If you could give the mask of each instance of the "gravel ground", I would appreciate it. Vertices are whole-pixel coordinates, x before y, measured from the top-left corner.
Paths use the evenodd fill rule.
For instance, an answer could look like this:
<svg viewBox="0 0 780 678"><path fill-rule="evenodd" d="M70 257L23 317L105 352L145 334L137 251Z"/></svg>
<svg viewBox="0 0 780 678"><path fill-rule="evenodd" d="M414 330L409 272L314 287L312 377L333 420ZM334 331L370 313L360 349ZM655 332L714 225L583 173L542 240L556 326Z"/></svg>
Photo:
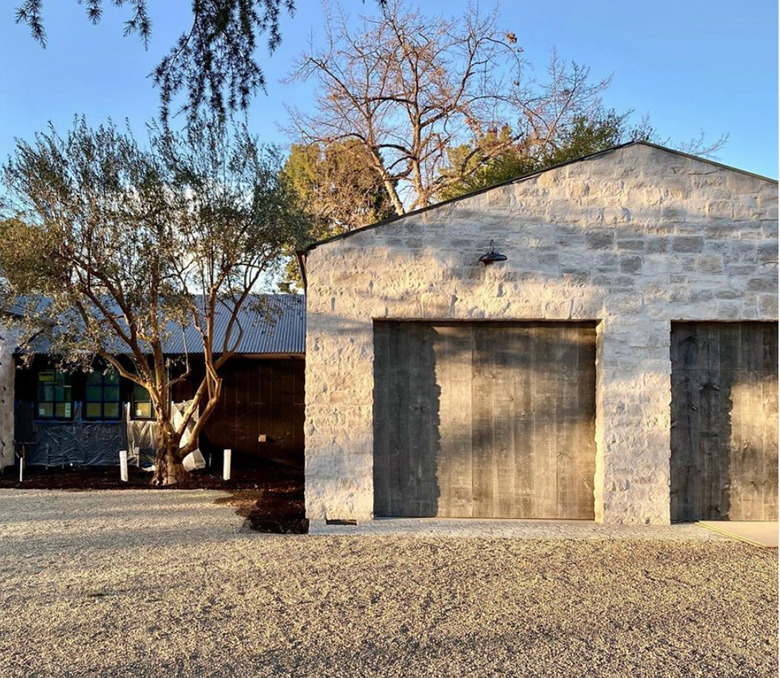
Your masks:
<svg viewBox="0 0 780 678"><path fill-rule="evenodd" d="M240 532L241 519L231 507L214 503L221 493L201 491L161 492L135 491L81 493L1 490L0 499L0 676L267 676L584 676L777 676L777 553L725 540L480 539L471 537L323 536L279 536Z"/></svg>

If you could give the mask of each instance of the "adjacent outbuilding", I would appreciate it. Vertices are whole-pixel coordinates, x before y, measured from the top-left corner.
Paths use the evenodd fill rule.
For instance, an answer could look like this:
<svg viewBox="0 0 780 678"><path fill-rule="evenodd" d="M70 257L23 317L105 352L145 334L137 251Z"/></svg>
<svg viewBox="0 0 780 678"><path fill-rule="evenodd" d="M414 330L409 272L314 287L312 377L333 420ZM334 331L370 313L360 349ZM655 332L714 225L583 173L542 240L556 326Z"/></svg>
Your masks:
<svg viewBox="0 0 780 678"><path fill-rule="evenodd" d="M36 336L21 352L16 348L13 332L5 331L0 349L0 469L15 464L15 454L24 453L27 466L65 467L80 466L118 466L120 450L127 450L131 465L148 466L153 462L157 445L157 425L148 391L124 379L104 364L94 363L92 372L71 372L60 370L45 335ZM219 469L223 450L230 449L236 467L253 467L268 461L300 468L303 464L305 299L298 295L267 295L253 301L262 311L247 303L238 318L244 331L234 354L220 370L223 382L220 400L199 437L199 449ZM185 334L172 332L165 344L166 358L179 361L187 351L192 372L187 379L175 385L171 398L181 406L192 397L205 372L202 346L193 326ZM231 313L220 305L215 320L216 344L221 346Z"/></svg>
<svg viewBox="0 0 780 678"><path fill-rule="evenodd" d="M601 522L655 524L704 519L777 520L777 340L778 182L644 142L635 142L318 243L301 253L307 280L306 397L306 509L309 519L369 519L375 516L420 516L594 519Z"/></svg>

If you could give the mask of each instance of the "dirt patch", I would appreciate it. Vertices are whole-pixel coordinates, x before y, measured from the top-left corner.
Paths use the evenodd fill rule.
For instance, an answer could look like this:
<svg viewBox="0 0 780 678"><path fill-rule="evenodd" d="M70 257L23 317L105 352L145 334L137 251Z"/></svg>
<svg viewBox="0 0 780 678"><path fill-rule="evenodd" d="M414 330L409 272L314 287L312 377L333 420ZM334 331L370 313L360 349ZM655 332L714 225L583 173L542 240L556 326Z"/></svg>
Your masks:
<svg viewBox="0 0 780 678"><path fill-rule="evenodd" d="M306 534L308 530L308 521L305 517L304 486L303 472L290 473L291 469L282 468L277 469L276 475L267 477L261 488L262 492L260 497L247 516L247 526L255 531L282 534Z"/></svg>
<svg viewBox="0 0 780 678"><path fill-rule="evenodd" d="M24 479L20 484L18 477L18 469L10 469L0 476L0 488L70 490L75 491L145 489L159 491L205 489L224 490L229 491L262 489L275 483L278 478L292 479L300 478L299 484L302 492L303 482L303 470L288 468L268 461L252 467L232 469L232 478L227 481L223 480L220 473L207 470L195 471L174 486L160 487L151 485L152 474L135 467L128 468L128 482L122 482L120 478L119 467L31 467L25 470Z"/></svg>
<svg viewBox="0 0 780 678"><path fill-rule="evenodd" d="M235 506L237 515L246 518L245 526L254 531L279 534L306 534L308 530L308 521L305 517L304 488L304 479L301 471L276 465L265 469L265 473L258 479L255 488L229 490L229 496L214 500L216 504Z"/></svg>

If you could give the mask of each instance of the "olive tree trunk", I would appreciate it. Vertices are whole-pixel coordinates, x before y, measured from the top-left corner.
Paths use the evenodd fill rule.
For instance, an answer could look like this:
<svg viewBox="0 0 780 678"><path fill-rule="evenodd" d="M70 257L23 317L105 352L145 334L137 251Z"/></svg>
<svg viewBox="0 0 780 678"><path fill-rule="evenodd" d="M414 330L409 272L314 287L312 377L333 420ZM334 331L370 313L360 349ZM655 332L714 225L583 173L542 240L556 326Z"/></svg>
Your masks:
<svg viewBox="0 0 780 678"><path fill-rule="evenodd" d="M182 464L183 455L179 446L180 438L169 421L158 419L158 443L155 461L155 470L152 480L152 485L167 486L178 484L187 474Z"/></svg>

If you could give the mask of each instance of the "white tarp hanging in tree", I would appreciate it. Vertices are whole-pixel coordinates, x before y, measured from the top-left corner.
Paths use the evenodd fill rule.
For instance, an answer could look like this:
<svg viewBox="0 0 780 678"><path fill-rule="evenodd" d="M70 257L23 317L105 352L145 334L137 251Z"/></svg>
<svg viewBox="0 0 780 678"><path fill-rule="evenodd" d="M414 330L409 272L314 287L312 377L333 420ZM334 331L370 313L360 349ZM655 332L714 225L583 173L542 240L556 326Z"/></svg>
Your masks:
<svg viewBox="0 0 780 678"><path fill-rule="evenodd" d="M158 442L158 427L156 421L134 419L130 418L130 405L125 405L125 416L127 428L128 452L128 463L140 466L146 466L154 463ZM191 401L184 401L180 403L172 403L172 410L171 419L174 427L178 428L182 422L185 410ZM180 447L184 447L189 442L200 413L196 410L188 423L180 443ZM202 467L198 463L197 467Z"/></svg>

